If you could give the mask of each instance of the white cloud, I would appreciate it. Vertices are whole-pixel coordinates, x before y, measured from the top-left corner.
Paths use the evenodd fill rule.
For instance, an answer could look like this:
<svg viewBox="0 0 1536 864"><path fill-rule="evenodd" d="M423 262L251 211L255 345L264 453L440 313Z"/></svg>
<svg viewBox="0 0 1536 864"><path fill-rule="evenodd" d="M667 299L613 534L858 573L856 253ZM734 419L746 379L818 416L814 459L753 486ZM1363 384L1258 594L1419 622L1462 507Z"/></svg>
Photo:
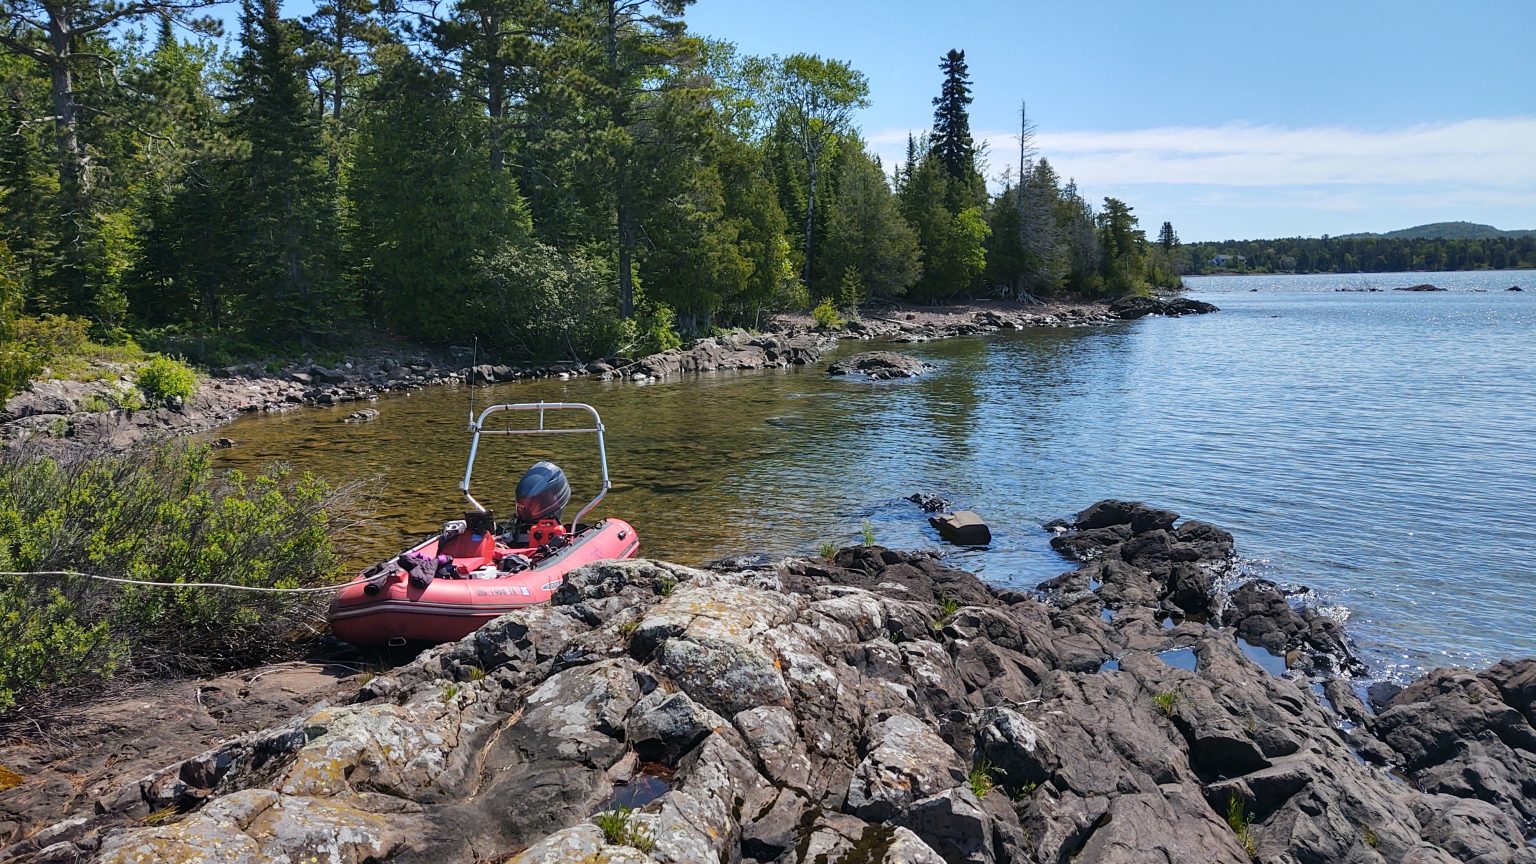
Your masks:
<svg viewBox="0 0 1536 864"><path fill-rule="evenodd" d="M1287 127L1244 125L1201 127L1170 127L1117 131L1040 132L1036 144L1063 177L1076 177L1081 184L1102 188L1147 184L1192 184L1204 186L1265 187L1337 185L1412 186L1451 184L1507 193L1536 190L1536 116L1480 119L1385 130L1368 130L1340 127ZM994 166L1007 165L1017 144L1012 132L984 132L976 136L988 144ZM892 165L903 156L907 131L869 135L870 145Z"/></svg>

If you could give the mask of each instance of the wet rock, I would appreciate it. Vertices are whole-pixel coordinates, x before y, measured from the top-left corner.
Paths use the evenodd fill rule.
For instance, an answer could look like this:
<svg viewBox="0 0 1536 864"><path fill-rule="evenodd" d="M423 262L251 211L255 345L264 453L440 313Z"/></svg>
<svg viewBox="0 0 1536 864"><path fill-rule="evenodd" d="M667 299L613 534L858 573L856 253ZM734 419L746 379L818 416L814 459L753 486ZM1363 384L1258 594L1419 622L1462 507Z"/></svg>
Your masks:
<svg viewBox="0 0 1536 864"><path fill-rule="evenodd" d="M342 422L349 423L361 423L370 421L376 419L380 413L377 409L365 408L352 413L342 420Z"/></svg>
<svg viewBox="0 0 1536 864"><path fill-rule="evenodd" d="M973 511L959 511L954 513L930 517L929 522L939 533L941 537L952 544L966 546L985 546L991 542L991 532L989 526Z"/></svg>
<svg viewBox="0 0 1536 864"><path fill-rule="evenodd" d="M1508 287L1505 291L1512 292L1520 292L1524 290L1521 286L1516 285Z"/></svg>
<svg viewBox="0 0 1536 864"><path fill-rule="evenodd" d="M936 513L950 509L952 503L941 496L922 493L915 493L905 499L917 505L925 512Z"/></svg>
<svg viewBox="0 0 1536 864"><path fill-rule="evenodd" d="M1442 292L1448 290L1428 283L1415 284L1417 285L1396 288L1393 290L1408 292Z"/></svg>
<svg viewBox="0 0 1536 864"><path fill-rule="evenodd" d="M1221 311L1214 304L1181 297L1167 302L1163 309L1163 314L1171 316L1178 316L1192 314L1207 314Z"/></svg>
<svg viewBox="0 0 1536 864"><path fill-rule="evenodd" d="M1130 524L1134 512L1143 505L1138 502L1129 502L1112 499L1105 499L1078 513L1069 527L1079 530L1090 530Z"/></svg>
<svg viewBox="0 0 1536 864"><path fill-rule="evenodd" d="M1129 524L1118 524L1099 528L1093 528L1055 536L1049 541L1052 548L1063 554L1078 560L1086 560L1108 548L1116 547L1132 536Z"/></svg>
<svg viewBox="0 0 1536 864"><path fill-rule="evenodd" d="M884 380L914 377L937 367L908 355L885 351L878 351L856 354L833 363L828 369L828 374L836 376L859 374L874 380Z"/></svg>

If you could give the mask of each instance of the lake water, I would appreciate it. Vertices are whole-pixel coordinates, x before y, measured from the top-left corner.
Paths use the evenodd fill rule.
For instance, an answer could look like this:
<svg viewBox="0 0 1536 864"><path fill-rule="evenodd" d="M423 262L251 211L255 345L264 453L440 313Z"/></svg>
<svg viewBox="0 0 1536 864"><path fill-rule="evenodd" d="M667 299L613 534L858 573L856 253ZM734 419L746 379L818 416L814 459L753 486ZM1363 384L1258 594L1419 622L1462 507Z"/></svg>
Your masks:
<svg viewBox="0 0 1536 864"><path fill-rule="evenodd" d="M913 381L875 383L827 377L821 368L707 375L648 385L587 380L530 382L475 389L475 401L585 401L597 406L606 423L614 489L599 510L635 523L646 554L689 563L741 552L806 553L825 542L856 543L867 520L881 544L904 548L941 546L917 507L901 499L914 492L938 493L979 511L994 525L994 544L986 551L952 551L953 562L1003 586L1028 587L1067 568L1038 525L1105 497L1140 498L1231 529L1242 553L1268 578L1311 585L1343 615L1376 671L1387 677L1446 662L1484 665L1503 656L1536 654L1536 382L1536 272L1191 278L1191 295L1223 307L1219 314L1178 319L1145 319L1104 328L1053 329L898 347L939 365L937 371ZM336 481L371 480L378 523L363 552L381 558L463 509L456 491L467 449L465 388L440 388L378 401L379 420L356 425L338 423L353 407L245 419L222 431L239 445L220 456L227 465L254 468L278 458ZM498 439L482 449L474 486L478 498L507 512L517 475L536 458L555 458L571 473L577 499L592 495L595 463L585 437L563 436L550 445L525 438ZM1428 280L1451 290L1444 293L1339 293L1337 289L1390 288ZM869 347L848 342L839 355Z"/></svg>

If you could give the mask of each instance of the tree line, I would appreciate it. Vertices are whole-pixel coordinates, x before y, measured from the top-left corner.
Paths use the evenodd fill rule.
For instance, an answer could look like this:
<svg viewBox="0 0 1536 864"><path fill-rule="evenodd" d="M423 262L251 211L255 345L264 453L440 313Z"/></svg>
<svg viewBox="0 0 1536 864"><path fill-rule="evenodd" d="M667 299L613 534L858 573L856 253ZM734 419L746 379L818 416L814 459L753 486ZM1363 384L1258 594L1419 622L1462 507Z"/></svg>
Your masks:
<svg viewBox="0 0 1536 864"><path fill-rule="evenodd" d="M974 295L1120 294L1176 284L1170 250L1148 242L1128 204L1111 198L1095 208L1034 152L1028 118L1021 125L1019 158L992 195L969 123L970 81L963 51L945 54L932 132L910 138L905 160L889 172L854 128L854 113L869 103L866 78L845 62L810 54L753 58L688 30L682 0L325 0L303 18L284 17L276 0L241 0L238 39L226 47L207 0L4 0L0 5L0 335L47 314L84 318L104 342L129 338L205 362L330 345L376 330L415 343L463 344L474 335L508 358L581 358L669 345L723 326L756 326L775 312L826 303L848 308L871 298L939 302Z"/></svg>
<svg viewBox="0 0 1536 864"><path fill-rule="evenodd" d="M1221 270L1264 273L1359 273L1536 268L1536 237L1501 237L1478 239L1420 239L1377 237L1323 238L1299 238L1191 243L1183 246L1178 263L1183 273L1196 274Z"/></svg>

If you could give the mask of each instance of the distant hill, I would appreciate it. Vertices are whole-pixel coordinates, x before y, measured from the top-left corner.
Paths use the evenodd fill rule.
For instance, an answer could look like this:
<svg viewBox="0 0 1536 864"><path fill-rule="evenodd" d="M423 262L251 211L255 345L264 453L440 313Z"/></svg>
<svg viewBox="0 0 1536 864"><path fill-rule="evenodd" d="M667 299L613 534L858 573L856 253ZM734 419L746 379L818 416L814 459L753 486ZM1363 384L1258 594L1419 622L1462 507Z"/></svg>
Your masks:
<svg viewBox="0 0 1536 864"><path fill-rule="evenodd" d="M1536 236L1536 230L1502 230L1490 225L1460 221L1433 223L1382 233L1360 233L1341 235L1334 239L1357 239L1374 238L1450 240L1483 240L1497 238L1514 238Z"/></svg>

